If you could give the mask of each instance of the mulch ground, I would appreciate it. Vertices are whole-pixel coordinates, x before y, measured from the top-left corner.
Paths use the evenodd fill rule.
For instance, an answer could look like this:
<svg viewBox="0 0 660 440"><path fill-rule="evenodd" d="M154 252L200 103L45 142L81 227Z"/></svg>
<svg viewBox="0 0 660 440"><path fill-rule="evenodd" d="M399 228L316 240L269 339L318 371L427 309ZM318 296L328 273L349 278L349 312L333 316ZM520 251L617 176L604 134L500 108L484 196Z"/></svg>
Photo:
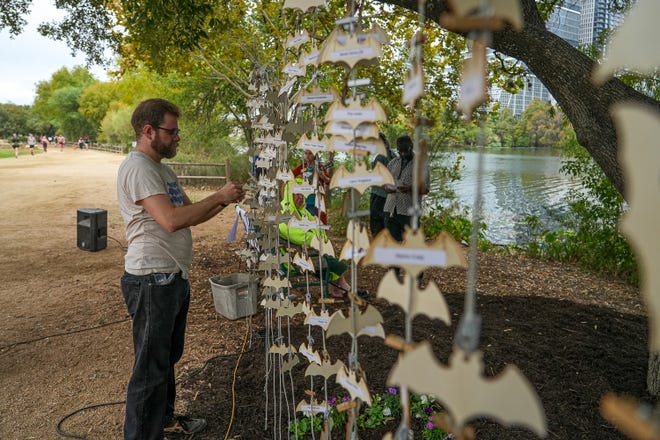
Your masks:
<svg viewBox="0 0 660 440"><path fill-rule="evenodd" d="M630 395L642 400L653 401L646 393L647 345L647 320L637 290L619 281L580 270L570 265L545 262L523 256L481 254L480 259L478 310L483 320L480 344L487 376L496 376L509 364L515 364L534 386L543 404L548 424L548 439L621 439L626 438L600 416L599 406L602 396L608 392ZM303 376L307 361L303 358L284 384L268 370L264 336L267 330L262 308L250 321L217 319L225 351L210 358L199 370L181 372L180 396L187 405L188 412L205 417L209 427L194 439L271 439L290 438L283 426L292 415L286 411L305 397L304 391L310 388L310 379ZM436 270L426 271L426 278L435 280L445 296L452 315L452 326L421 316L414 319L413 341L429 340L439 361L447 364L457 323L463 311L465 271L460 269ZM205 312L214 313L208 280L210 276L242 271L232 245L221 249L205 249L195 261L193 287ZM367 376L371 393L385 393L387 377L398 353L378 338L359 337L359 362ZM386 334L403 335L404 317L402 309L375 297L377 286L385 271L381 268L368 267L360 270L360 287L372 292L372 302L382 314ZM522 428L506 427L485 419L477 419L472 424L479 439L518 439L537 438L532 432ZM294 318L289 326L284 319L281 325L267 331L280 332L296 347L307 340L308 328L301 324L301 318ZM347 362L351 337L346 334L326 340L332 357ZM384 432L396 430L398 420L379 430L360 430L360 438L380 439ZM188 332L201 333L206 322L191 315ZM330 396L346 395L331 379L327 389ZM322 339L317 326L311 331L318 347ZM316 380L314 392L323 394L322 383ZM241 349L248 326L250 330L244 353ZM286 396L278 391L280 386L286 388ZM344 438L337 432L334 438Z"/></svg>

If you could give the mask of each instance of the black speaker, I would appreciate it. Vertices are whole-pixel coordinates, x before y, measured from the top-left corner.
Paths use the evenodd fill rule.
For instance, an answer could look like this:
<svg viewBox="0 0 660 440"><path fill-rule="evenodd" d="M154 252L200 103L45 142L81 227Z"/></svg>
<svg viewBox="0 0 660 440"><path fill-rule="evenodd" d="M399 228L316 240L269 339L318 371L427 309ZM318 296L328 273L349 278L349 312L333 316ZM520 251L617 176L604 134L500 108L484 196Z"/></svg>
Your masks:
<svg viewBox="0 0 660 440"><path fill-rule="evenodd" d="M107 248L107 211L104 209L90 208L92 209L78 209L77 214L77 245L79 249L90 251L97 251Z"/></svg>

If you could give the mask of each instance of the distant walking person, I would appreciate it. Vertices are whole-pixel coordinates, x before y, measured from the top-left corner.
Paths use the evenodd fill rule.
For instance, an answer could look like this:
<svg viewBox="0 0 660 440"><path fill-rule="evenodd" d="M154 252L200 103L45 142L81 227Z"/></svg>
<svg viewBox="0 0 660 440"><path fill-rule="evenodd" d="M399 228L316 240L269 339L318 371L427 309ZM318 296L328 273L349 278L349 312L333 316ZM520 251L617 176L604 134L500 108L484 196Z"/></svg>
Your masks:
<svg viewBox="0 0 660 440"><path fill-rule="evenodd" d="M36 140L33 134L31 133L29 133L28 138L28 144L30 151L31 155L34 155L34 147L35 149Z"/></svg>
<svg viewBox="0 0 660 440"><path fill-rule="evenodd" d="M125 271L121 279L121 288L133 325L134 364L127 391L124 440L162 440L165 433L193 434L202 430L207 425L204 419L175 414L175 365L182 356L190 297L189 272L192 260L192 239L190 227L211 219L231 203L240 201L244 195L242 187L230 182L218 191L195 203L191 202L172 169L160 161L175 157L180 139L178 124L180 111L173 103L160 99L150 99L140 103L134 110L131 121L137 140L135 149L128 154L118 169L117 196L122 217L126 226L127 250L125 257Z"/></svg>
<svg viewBox="0 0 660 440"><path fill-rule="evenodd" d="M13 133L12 140L12 147L14 151L15 157L18 158L20 145L20 140L17 134L18 133Z"/></svg>
<svg viewBox="0 0 660 440"><path fill-rule="evenodd" d="M45 136L47 135L42 135L41 139L42 147L44 152L47 153L48 145L49 142L47 137Z"/></svg>
<svg viewBox="0 0 660 440"><path fill-rule="evenodd" d="M65 141L65 139L63 135L61 133L57 138L57 143L58 143L60 147L60 151L63 152Z"/></svg>

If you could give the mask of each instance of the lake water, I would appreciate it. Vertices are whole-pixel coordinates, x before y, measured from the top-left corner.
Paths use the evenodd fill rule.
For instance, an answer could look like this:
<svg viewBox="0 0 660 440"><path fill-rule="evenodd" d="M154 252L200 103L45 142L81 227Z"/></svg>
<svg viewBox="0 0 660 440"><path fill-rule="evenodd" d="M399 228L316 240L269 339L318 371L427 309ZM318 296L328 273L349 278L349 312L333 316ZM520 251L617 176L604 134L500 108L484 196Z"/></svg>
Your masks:
<svg viewBox="0 0 660 440"><path fill-rule="evenodd" d="M579 182L559 172L561 160L556 149L516 149L484 150L483 191L483 207L482 216L487 226L486 237L489 241L500 244L511 244L525 242L528 230L524 221L526 216L536 215L546 227L553 229L557 227L556 222L544 207L547 207L560 212L566 209L563 199L570 189L579 187ZM474 202L477 183L478 151L465 151L458 153L450 153L450 155L460 154L464 156L462 178L453 184L460 204L471 212Z"/></svg>

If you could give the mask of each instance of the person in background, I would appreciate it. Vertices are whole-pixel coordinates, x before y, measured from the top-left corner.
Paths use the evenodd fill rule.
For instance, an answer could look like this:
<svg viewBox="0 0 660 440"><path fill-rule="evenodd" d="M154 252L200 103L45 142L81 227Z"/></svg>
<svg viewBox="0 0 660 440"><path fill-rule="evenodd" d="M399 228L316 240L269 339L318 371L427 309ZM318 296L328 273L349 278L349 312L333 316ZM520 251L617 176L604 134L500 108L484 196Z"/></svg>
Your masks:
<svg viewBox="0 0 660 440"><path fill-rule="evenodd" d="M396 142L399 156L391 160L387 166L395 181L395 185L385 185L387 196L384 207L385 215L385 226L395 241L403 242L403 234L406 226L412 227L410 211L413 206L412 196L414 165L414 159L413 142L410 136L405 135L398 138ZM419 185L420 203L423 195L429 193L430 183L428 163L423 164L422 176L419 176ZM418 275L418 285L423 286L423 272ZM400 269L396 268L397 277Z"/></svg>
<svg viewBox="0 0 660 440"><path fill-rule="evenodd" d="M324 256L328 265L327 270L330 270L330 277L329 294L335 298L344 298L346 293L350 291L350 285L346 279L346 273L348 266L340 260L327 254ZM309 246L315 234L320 241L327 242L327 236L323 230L307 230L296 227L290 227L286 221L278 224L280 238L297 246ZM301 194L295 194L290 191L291 182L284 187L284 194L281 204L281 212L285 214L295 215L303 220L311 220L315 217L307 210L305 203L305 197ZM332 246L329 242L327 246Z"/></svg>
<svg viewBox="0 0 660 440"><path fill-rule="evenodd" d="M29 133L27 141L28 141L28 145L30 152L30 153L33 157L34 153L34 149L36 142L35 136L31 133Z"/></svg>
<svg viewBox="0 0 660 440"><path fill-rule="evenodd" d="M57 138L57 142L60 147L60 151L63 152L65 141L65 139L63 135L61 133Z"/></svg>
<svg viewBox="0 0 660 440"><path fill-rule="evenodd" d="M48 145L49 141L46 135L42 135L41 140L42 146L44 153L47 153Z"/></svg>
<svg viewBox="0 0 660 440"><path fill-rule="evenodd" d="M178 125L180 112L177 106L162 99L149 99L140 103L133 112L131 123L136 135L136 147L125 158L118 170L117 193L121 215L126 226L127 250L125 257L125 271L121 279L121 289L133 326L134 364L127 390L124 439L157 440L163 439L165 433L193 434L204 429L207 423L204 419L175 414L175 365L183 353L187 317L190 300L190 287L188 279L192 258L192 240L190 227L211 219L231 203L239 202L244 196L243 188L231 182L202 200L192 203L180 184L173 170L161 161L175 156L180 139Z"/></svg>
<svg viewBox="0 0 660 440"><path fill-rule="evenodd" d="M16 158L18 158L19 154L20 142L20 138L19 138L17 133L13 133L11 142L14 153Z"/></svg>
<svg viewBox="0 0 660 440"><path fill-rule="evenodd" d="M317 174L319 186L321 186L327 190L331 179L329 171L333 163L331 158L330 164L323 165L317 164L317 159L314 153L310 150L305 150L302 163L292 170L294 177L301 178L305 183L310 184L312 183L315 170ZM316 194L309 194L305 200L306 209L313 215L317 216L316 199ZM327 215L325 212L321 212L319 216L323 224L327 224Z"/></svg>
<svg viewBox="0 0 660 440"><path fill-rule="evenodd" d="M385 216L384 207L387 196L387 192L383 187L377 186L371 186L370 205L370 229L372 237L377 235L385 226ZM380 154L376 155L372 163L373 167L379 162L386 166L393 157L389 141L383 132L378 134L384 144L386 151L386 155Z"/></svg>
<svg viewBox="0 0 660 440"><path fill-rule="evenodd" d="M80 150L83 150L85 147L85 142L83 138L81 136L78 141L78 146Z"/></svg>

